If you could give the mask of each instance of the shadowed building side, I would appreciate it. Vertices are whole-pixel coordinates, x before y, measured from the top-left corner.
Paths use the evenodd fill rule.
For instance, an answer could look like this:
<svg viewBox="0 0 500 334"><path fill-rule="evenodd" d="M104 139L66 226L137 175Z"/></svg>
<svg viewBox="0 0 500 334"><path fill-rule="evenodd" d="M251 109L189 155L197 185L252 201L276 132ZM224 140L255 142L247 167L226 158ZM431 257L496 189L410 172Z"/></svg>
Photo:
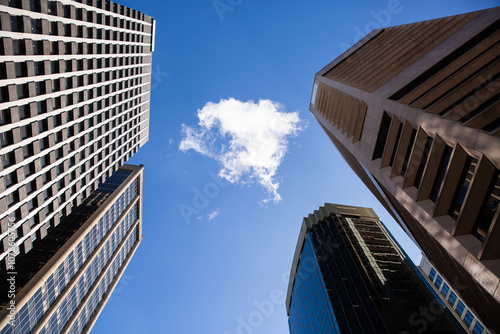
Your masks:
<svg viewBox="0 0 500 334"><path fill-rule="evenodd" d="M374 333L463 333L467 333L433 291L372 210L365 208L331 204L326 204L304 219L294 257L290 277L286 302L291 334Z"/></svg>

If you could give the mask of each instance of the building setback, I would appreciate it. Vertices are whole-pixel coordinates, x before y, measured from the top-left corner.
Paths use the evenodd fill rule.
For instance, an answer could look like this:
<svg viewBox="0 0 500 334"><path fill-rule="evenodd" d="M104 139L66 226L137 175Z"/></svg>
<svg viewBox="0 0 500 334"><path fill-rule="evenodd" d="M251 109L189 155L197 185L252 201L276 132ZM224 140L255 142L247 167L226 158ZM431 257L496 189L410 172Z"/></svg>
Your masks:
<svg viewBox="0 0 500 334"><path fill-rule="evenodd" d="M289 282L286 304L291 334L372 333L466 333L449 311L433 292L411 261L379 220L372 209L331 204L327 204L304 219L294 257Z"/></svg>
<svg viewBox="0 0 500 334"><path fill-rule="evenodd" d="M29 253L35 240L43 239L65 217L121 166L148 140L149 126L149 109L152 55L154 40L154 19L130 8L109 1L93 0L78 1L62 0L52 1L0 0L0 221L1 225L0 244L0 271L5 271L9 245L7 239L9 219L16 221L10 228L15 235L14 255Z"/></svg>
<svg viewBox="0 0 500 334"><path fill-rule="evenodd" d="M310 107L311 112L351 167L402 227L416 242L436 269L451 283L465 288L457 290L463 300L472 308L487 327L500 333L500 211L498 207L500 196L500 60L500 7L471 13L381 29L373 31L316 74Z"/></svg>
<svg viewBox="0 0 500 334"><path fill-rule="evenodd" d="M36 247L28 254L18 256L13 273L9 271L1 276L0 287L5 293L0 296L0 330L0 334L21 333L89 333L92 327L142 239L142 176L143 166L124 165L102 184L77 208L60 222L47 237L36 243ZM9 289L7 277L14 277L15 293L15 313L10 313L11 303L7 293Z"/></svg>

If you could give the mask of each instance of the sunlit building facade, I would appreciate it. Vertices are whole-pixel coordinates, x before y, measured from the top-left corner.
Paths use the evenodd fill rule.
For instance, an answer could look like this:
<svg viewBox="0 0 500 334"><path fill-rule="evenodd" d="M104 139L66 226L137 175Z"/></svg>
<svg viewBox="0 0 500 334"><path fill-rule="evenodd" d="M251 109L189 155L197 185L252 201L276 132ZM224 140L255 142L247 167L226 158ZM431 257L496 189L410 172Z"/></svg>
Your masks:
<svg viewBox="0 0 500 334"><path fill-rule="evenodd" d="M500 37L500 7L486 10L433 20L374 30L316 74L310 107L311 112L350 166L408 234L417 243L431 263L449 282L468 287L457 292L476 313L486 327L500 332L500 212L500 65L499 53Z"/></svg>
<svg viewBox="0 0 500 334"><path fill-rule="evenodd" d="M149 126L149 110L152 54L154 45L154 19L135 10L109 1L99 0L72 1L68 0L0 0L0 186L0 272L6 270L8 253L16 255L29 253L34 246L34 242L43 238L90 195L97 187L116 171L148 140ZM14 234L15 245L9 245L7 235L9 230Z"/></svg>
<svg viewBox="0 0 500 334"><path fill-rule="evenodd" d="M380 221L372 209L332 204L327 203L312 214L304 218L292 265L286 301L290 332L292 334L373 333L467 333L430 287L413 264ZM425 317L432 316L432 321Z"/></svg>

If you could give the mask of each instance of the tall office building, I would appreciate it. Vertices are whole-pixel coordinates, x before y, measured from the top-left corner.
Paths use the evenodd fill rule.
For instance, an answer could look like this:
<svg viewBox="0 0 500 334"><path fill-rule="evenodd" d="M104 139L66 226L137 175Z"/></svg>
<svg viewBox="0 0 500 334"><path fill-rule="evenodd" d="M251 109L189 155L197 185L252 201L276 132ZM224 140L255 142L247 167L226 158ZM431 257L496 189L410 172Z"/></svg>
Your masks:
<svg viewBox="0 0 500 334"><path fill-rule="evenodd" d="M18 256L12 268L0 276L0 306L0 334L29 333L88 333L92 327L142 239L142 176L143 166L124 165L86 198L79 207L61 221L47 237L36 243L34 248L27 254ZM7 293L15 295L13 299Z"/></svg>
<svg viewBox="0 0 500 334"><path fill-rule="evenodd" d="M304 219L293 261L286 301L290 330L290 334L375 333L467 333L439 299L410 260L382 224L372 209L331 204L326 204Z"/></svg>
<svg viewBox="0 0 500 334"><path fill-rule="evenodd" d="M449 282L462 287L458 292L466 303L475 310L486 326L500 332L500 216L498 208L500 197L500 45L500 7L466 14L381 29L373 31L316 74L310 107L311 112L351 167L391 214L422 249L430 261Z"/></svg>
<svg viewBox="0 0 500 334"><path fill-rule="evenodd" d="M34 240L41 239L88 196L142 146L148 139L151 66L154 37L154 19L148 16L110 1L94 0L77 1L63 0L52 1L0 0L1 41L0 46L0 215L1 228L0 271L5 271L9 247L7 237L9 218L16 221L11 229L15 234L14 254L26 254L32 249Z"/></svg>
<svg viewBox="0 0 500 334"><path fill-rule="evenodd" d="M3 287L15 267L15 281L1 297L2 333L88 331L141 238L139 197L135 192L140 186L142 167L132 173L116 191L122 193L125 186L130 190L124 195L112 195L113 200L103 200L108 196L106 188L114 190L110 184L132 169L123 165L149 138L149 109L152 53L154 49L155 22L153 18L130 8L106 0L0 0L0 236L0 283ZM6 310L14 301L17 326L6 325ZM58 251L59 247L65 250L64 255ZM11 288L16 296L12 300Z"/></svg>

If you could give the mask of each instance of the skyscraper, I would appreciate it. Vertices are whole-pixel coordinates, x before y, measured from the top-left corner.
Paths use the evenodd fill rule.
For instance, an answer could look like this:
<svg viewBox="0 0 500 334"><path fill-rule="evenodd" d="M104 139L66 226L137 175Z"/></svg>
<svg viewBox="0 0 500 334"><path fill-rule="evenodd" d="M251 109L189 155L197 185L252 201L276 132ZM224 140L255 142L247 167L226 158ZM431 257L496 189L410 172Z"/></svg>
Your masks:
<svg viewBox="0 0 500 334"><path fill-rule="evenodd" d="M500 61L498 57L500 44L500 7L467 14L374 30L316 74L310 107L311 112L351 167L402 227L416 242L430 261L449 282L466 288L457 291L488 327L500 332L500 217L498 208L500 197Z"/></svg>
<svg viewBox="0 0 500 334"><path fill-rule="evenodd" d="M0 296L0 333L72 333L89 332L142 239L142 176L143 166L124 165L94 191L69 215L61 219L61 223L45 238L35 244L34 249L27 254L19 255L14 265L1 275L0 287L3 292ZM8 292L12 292L13 298L9 296Z"/></svg>
<svg viewBox="0 0 500 334"><path fill-rule="evenodd" d="M4 271L9 247L7 237L9 218L16 220L11 229L15 234L14 255L27 253L32 249L34 240L41 239L88 196L142 146L148 140L149 124L149 108L152 52L154 45L154 19L130 8L108 1L95 0L75 1L49 1L1 0L0 5L1 40L0 45L0 180L1 263L0 271Z"/></svg>
<svg viewBox="0 0 500 334"><path fill-rule="evenodd" d="M72 1L68 0L0 0L0 225L0 274L6 295L0 296L2 333L26 333L31 331L44 333L89 331L141 239L141 214L142 168L123 165L148 140L152 53L154 49L155 20L133 9L105 0ZM13 327L5 321L15 318Z"/></svg>
<svg viewBox="0 0 500 334"><path fill-rule="evenodd" d="M291 334L372 333L466 333L449 311L431 290L411 261L379 220L372 209L331 204L327 204L304 219L294 257L290 277L286 302Z"/></svg>

